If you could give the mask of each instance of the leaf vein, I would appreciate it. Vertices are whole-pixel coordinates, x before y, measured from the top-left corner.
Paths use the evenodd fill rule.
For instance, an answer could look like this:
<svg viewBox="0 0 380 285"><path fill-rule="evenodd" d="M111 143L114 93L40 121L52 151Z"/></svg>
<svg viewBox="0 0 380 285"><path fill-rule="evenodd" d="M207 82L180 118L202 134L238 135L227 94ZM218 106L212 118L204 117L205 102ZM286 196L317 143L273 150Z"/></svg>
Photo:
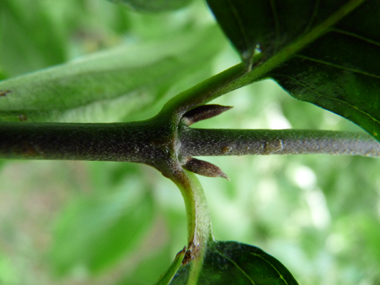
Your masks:
<svg viewBox="0 0 380 285"><path fill-rule="evenodd" d="M258 80L262 78L285 62L297 55L300 51L320 37L330 31L331 27L367 0L350 0L343 6L324 21L315 27L309 32L300 37L300 38L282 49L275 55L267 59L264 63L245 74L233 83L233 88L225 90L231 91L238 88ZM225 93L220 92L218 95L219 96Z"/></svg>
<svg viewBox="0 0 380 285"><path fill-rule="evenodd" d="M363 75L372 77L378 79L380 79L380 75L377 75L373 74L363 71L356 69L350 68L336 64L332 63L322 60L306 56L302 55L296 55L296 57L314 62L322 64L336 68L356 73Z"/></svg>
<svg viewBox="0 0 380 285"><path fill-rule="evenodd" d="M378 42L374 40L367 38L351 32L340 29L332 29L331 32L334 32L350 36L364 41L375 45L380 46L380 42Z"/></svg>
<svg viewBox="0 0 380 285"><path fill-rule="evenodd" d="M236 22L242 35L242 37L246 46L244 53L246 53L251 48L249 42L248 38L249 38L246 33L245 27L241 20L239 13L234 4L233 1L229 0L225 0L227 1L227 5L229 6L233 15L234 19ZM242 57L246 60L250 60L251 58L251 54L247 55L248 54L243 54Z"/></svg>
<svg viewBox="0 0 380 285"><path fill-rule="evenodd" d="M272 8L272 13L275 24L276 43L275 50L277 50L277 46L279 41L280 30L278 14L276 6L275 0L270 0L271 10Z"/></svg>
<svg viewBox="0 0 380 285"><path fill-rule="evenodd" d="M312 26L314 22L317 17L319 11L320 1L321 0L316 0L315 3L312 15L311 16L308 24L305 29L305 31L311 30L310 29Z"/></svg>
<svg viewBox="0 0 380 285"><path fill-rule="evenodd" d="M305 84L298 80L293 77L289 76L284 76L291 80L300 85L311 92L320 97L326 98L329 100L333 101L337 101L344 104L353 109L353 110L363 114L364 115L368 117L376 123L380 125L380 121L375 118L369 114L357 108L345 101L341 100L337 98L330 97L322 94L316 91L306 84Z"/></svg>
<svg viewBox="0 0 380 285"><path fill-rule="evenodd" d="M282 279L286 285L287 284L288 284L286 280L285 280L283 276L271 262L263 257L262 255L256 254L251 252L250 254L251 254L262 259L263 260L273 268L279 275L280 279Z"/></svg>
<svg viewBox="0 0 380 285"><path fill-rule="evenodd" d="M219 251L217 250L215 250L218 254L232 263L238 270L242 272L247 279L254 285L256 285L256 284L246 272L235 262Z"/></svg>

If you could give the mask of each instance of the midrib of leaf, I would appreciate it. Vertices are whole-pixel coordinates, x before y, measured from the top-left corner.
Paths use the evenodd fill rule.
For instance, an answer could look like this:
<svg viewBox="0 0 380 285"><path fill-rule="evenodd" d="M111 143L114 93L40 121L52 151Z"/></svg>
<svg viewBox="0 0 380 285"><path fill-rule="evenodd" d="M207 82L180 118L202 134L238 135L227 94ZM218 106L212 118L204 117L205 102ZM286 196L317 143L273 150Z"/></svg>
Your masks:
<svg viewBox="0 0 380 285"><path fill-rule="evenodd" d="M348 32L344 30L340 29L333 29L329 30L331 31L346 35L359 39L368 43L373 44L379 46L380 46L380 42L375 41L365 37L359 35L354 33Z"/></svg>
<svg viewBox="0 0 380 285"><path fill-rule="evenodd" d="M283 276L277 269L270 261L266 259L261 255L253 253L250 253L253 255L261 259L268 264L278 273L281 280L283 280L284 284L288 285L288 283L284 278Z"/></svg>
<svg viewBox="0 0 380 285"><path fill-rule="evenodd" d="M322 60L315 58L310 57L302 55L297 55L295 56L305 60L312 61L317 63L322 64L333 67L333 68L340 69L367 76L377 78L375 79L380 79L380 76L359 70L360 69L349 68L339 65L335 64Z"/></svg>
<svg viewBox="0 0 380 285"><path fill-rule="evenodd" d="M219 251L216 251L218 254L224 258L229 261L240 271L241 271L244 276L254 285L256 285L256 284L246 272L235 262Z"/></svg>
<svg viewBox="0 0 380 285"><path fill-rule="evenodd" d="M270 58L266 60L261 64L259 64L250 71L242 76L232 83L234 89L242 87L265 77L270 72L294 56L308 45L326 33L330 31L332 26L339 22L339 21L367 0L351 0L328 18L309 32L300 37L292 43L286 46Z"/></svg>

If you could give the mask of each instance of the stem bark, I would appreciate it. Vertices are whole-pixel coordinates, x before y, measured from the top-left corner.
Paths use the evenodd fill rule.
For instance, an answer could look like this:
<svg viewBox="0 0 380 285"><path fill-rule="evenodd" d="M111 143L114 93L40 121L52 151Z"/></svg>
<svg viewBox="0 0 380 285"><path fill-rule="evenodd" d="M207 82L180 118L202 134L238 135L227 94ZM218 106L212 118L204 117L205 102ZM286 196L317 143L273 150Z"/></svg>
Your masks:
<svg viewBox="0 0 380 285"><path fill-rule="evenodd" d="M180 130L178 136L173 137L172 130L163 127L160 122L149 121L133 123L95 124L28 123L0 123L0 159L34 159L57 160L123 161L142 163L159 168L170 159L175 159L179 156L180 161L192 156L260 155L277 154L332 154L355 155L380 157L380 143L365 133L297 130L239 130L217 129L194 129L183 126Z"/></svg>

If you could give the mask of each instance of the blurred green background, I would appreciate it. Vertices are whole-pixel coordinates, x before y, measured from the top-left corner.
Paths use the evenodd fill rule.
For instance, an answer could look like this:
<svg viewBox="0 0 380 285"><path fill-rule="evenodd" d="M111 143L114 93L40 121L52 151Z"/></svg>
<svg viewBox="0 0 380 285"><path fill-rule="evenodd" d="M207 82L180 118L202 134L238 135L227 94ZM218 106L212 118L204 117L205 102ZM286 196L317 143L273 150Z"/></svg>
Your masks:
<svg viewBox="0 0 380 285"><path fill-rule="evenodd" d="M54 161L0 161L0 284L137 284L152 284L169 265L175 255L186 243L186 227L184 203L175 185L148 166L126 163ZM256 245L277 258L287 266L301 284L355 284L363 285L380 284L380 191L379 160L370 158L318 155L293 156L219 157L202 158L218 165L231 178L230 182L220 179L199 177L206 193L212 217L215 238L219 240L234 240ZM175 12L141 15L105 1L97 0L71 0L61 1L39 0L1 0L0 8L0 81L59 64L117 46L148 42L153 43L172 37L195 34L215 23L204 2L197 0L188 7ZM193 126L205 128L218 128L277 129L281 128L346 130L361 131L355 125L331 113L309 104L297 101L288 95L272 81L266 80L225 95L213 103L235 106L232 110L222 115ZM213 55L191 74L164 91L162 95L147 108L139 108L138 100L119 117L126 121L148 118L156 113L167 99L184 89L239 62L239 58L225 39L221 38ZM92 121L98 121L97 113L91 113ZM143 59L144 54L135 54Z"/></svg>

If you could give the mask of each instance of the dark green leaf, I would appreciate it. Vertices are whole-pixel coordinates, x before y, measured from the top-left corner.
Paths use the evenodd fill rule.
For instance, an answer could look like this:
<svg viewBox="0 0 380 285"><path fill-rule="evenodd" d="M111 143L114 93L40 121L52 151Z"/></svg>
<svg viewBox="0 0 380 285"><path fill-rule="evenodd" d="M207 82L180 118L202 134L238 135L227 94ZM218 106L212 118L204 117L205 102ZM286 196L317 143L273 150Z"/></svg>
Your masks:
<svg viewBox="0 0 380 285"><path fill-rule="evenodd" d="M248 284L263 285L298 284L289 271L276 259L255 246L234 242L214 242L208 245L204 261L202 270L199 275L198 284L234 284L238 285ZM189 273L191 269L191 262L186 265L181 267L176 275L170 284L184 284L188 281Z"/></svg>
<svg viewBox="0 0 380 285"><path fill-rule="evenodd" d="M337 0L295 1L291 0L281 1L269 1L263 0L249 1L245 0L231 1L207 0L223 30L238 50L247 64L253 64L247 69L254 68L245 77L246 84L263 77L273 77L292 95L298 99L310 102L336 113L356 123L380 140L380 63L380 2L375 0ZM253 55L257 48L261 49L261 59L253 63Z"/></svg>
<svg viewBox="0 0 380 285"><path fill-rule="evenodd" d="M110 265L122 257L129 250L135 245L151 225L153 218L153 201L151 195L145 193L138 187L135 189L128 189L109 195L104 195L90 199L89 197L77 201L67 208L63 215L59 218L56 229L54 232L54 242L52 250L52 261L58 275L63 275L79 269L91 272L96 272Z"/></svg>
<svg viewBox="0 0 380 285"><path fill-rule="evenodd" d="M313 43L272 73L273 77L291 94L298 99L310 102L343 116L358 124L379 140L380 136L380 36L378 30L380 26L380 1L372 1L353 12L328 33Z"/></svg>
<svg viewBox="0 0 380 285"><path fill-rule="evenodd" d="M210 62L220 48L220 35L213 26L181 37L175 35L165 40L159 39L154 41L127 46L123 46L88 56L69 63L0 82L0 92L7 92L6 96L0 96L0 121L28 121L41 122L45 121L84 122L107 122L120 120L130 112L139 112L156 103L166 94L168 89L174 88L184 77L189 81L189 73L196 78L198 74L208 68L207 62Z"/></svg>
<svg viewBox="0 0 380 285"><path fill-rule="evenodd" d="M134 10L144 12L158 12L174 10L181 8L189 4L192 0L108 0L110 1L118 4L122 4Z"/></svg>

